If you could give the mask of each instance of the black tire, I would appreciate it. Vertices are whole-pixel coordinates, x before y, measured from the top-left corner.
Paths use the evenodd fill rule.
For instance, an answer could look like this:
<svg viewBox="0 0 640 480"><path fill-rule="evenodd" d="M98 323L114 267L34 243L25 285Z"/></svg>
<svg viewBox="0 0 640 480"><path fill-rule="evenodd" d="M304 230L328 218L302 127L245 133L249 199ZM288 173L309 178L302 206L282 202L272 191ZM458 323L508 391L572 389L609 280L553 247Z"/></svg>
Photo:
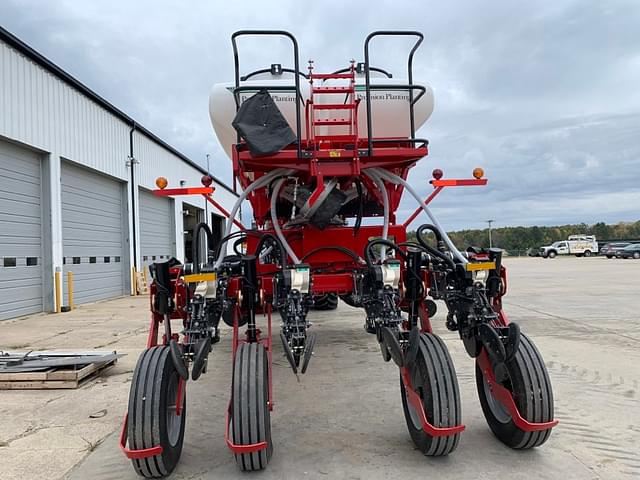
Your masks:
<svg viewBox="0 0 640 480"><path fill-rule="evenodd" d="M634 252L633 254L633 258L636 259L640 259L640 252Z"/></svg>
<svg viewBox="0 0 640 480"><path fill-rule="evenodd" d="M584 254L583 252L584 257L590 257L592 254L593 253L589 250L585 250Z"/></svg>
<svg viewBox="0 0 640 480"><path fill-rule="evenodd" d="M459 389L454 365L447 348L443 341L437 335L424 333L420 335L420 343L414 366L411 370L411 381L415 390L422 398L424 408L428 421L436 427L450 427L461 425L461 410ZM411 438L418 449L424 454L430 456L446 456L455 450L459 442L460 433L451 436L435 437L429 436L422 428L416 415L408 401L402 380L400 382L403 408L406 422Z"/></svg>
<svg viewBox="0 0 640 480"><path fill-rule="evenodd" d="M507 363L508 379L502 384L514 393L514 399L520 413L528 422L547 422L554 419L554 406L552 389L548 374L542 358L532 341L525 335L521 333L519 347L514 358ZM531 432L520 430L514 423L511 416L501 404L494 400L480 368L476 365L476 384L483 412L489 426L496 437L504 444L515 449L528 449L542 445L550 437L551 429Z"/></svg>
<svg viewBox="0 0 640 480"><path fill-rule="evenodd" d="M615 257L612 255L606 255L607 260L608 259L611 259Z"/></svg>
<svg viewBox="0 0 640 480"><path fill-rule="evenodd" d="M361 302L356 301L356 299L352 293L350 294L345 294L340 296L340 299L346 303L348 305L355 308L359 308L363 306L362 305Z"/></svg>
<svg viewBox="0 0 640 480"><path fill-rule="evenodd" d="M339 299L338 295L335 293L328 293L328 294L316 296L314 298L314 308L317 310L332 310L336 309L338 305Z"/></svg>
<svg viewBox="0 0 640 480"><path fill-rule="evenodd" d="M232 395L231 435L234 443L238 445L247 445L267 441L267 448L254 453L240 454L235 454L236 463L241 470L246 471L262 470L266 467L271 457L273 449L271 434L270 413L268 403L268 360L266 351L261 343L240 344L237 350L234 365Z"/></svg>
<svg viewBox="0 0 640 480"><path fill-rule="evenodd" d="M129 397L128 414L128 436L129 448L137 450L150 448L160 445L163 449L161 454L141 459L132 459L134 470L141 476L147 478L159 478L170 474L178 463L183 446L186 412L186 395L183 389L181 415L176 415L176 400L178 384L180 377L173 362L169 346L155 346L144 351L139 358L133 375Z"/></svg>
<svg viewBox="0 0 640 480"><path fill-rule="evenodd" d="M552 258L551 259L555 258L557 254L555 253L557 252L552 251L548 253L548 258Z"/></svg>

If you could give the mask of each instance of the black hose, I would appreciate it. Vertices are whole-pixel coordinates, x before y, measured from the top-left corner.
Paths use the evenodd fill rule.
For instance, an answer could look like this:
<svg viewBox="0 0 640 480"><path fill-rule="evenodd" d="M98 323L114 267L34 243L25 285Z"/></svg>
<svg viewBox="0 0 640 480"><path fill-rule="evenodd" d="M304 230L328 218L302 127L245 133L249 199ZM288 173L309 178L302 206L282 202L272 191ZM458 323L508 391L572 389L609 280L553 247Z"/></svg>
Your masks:
<svg viewBox="0 0 640 480"><path fill-rule="evenodd" d="M374 245L381 244L391 248L395 250L402 259L406 262L408 261L408 257L405 252L400 249L400 245L385 239L375 239L370 241L365 249L365 255L368 267L372 267L373 265L371 257L371 249ZM406 272L410 274L418 280L419 284L419 289L418 296L423 296L425 292L424 291L424 287L422 283L422 279L418 275L410 269L405 269ZM404 242L404 244L409 244L409 246L414 246L409 242ZM416 247L421 248L420 245Z"/></svg>
<svg viewBox="0 0 640 480"><path fill-rule="evenodd" d="M429 253L433 256L437 257L446 263L455 271L455 264L453 260L448 256L442 252L430 246L422 236L422 232L425 230L429 230L433 231L436 236L436 240L441 240L441 236L439 231L433 226L429 224L424 224L417 229L416 233L416 237L420 245Z"/></svg>
<svg viewBox="0 0 640 480"><path fill-rule="evenodd" d="M356 179L355 183L358 196L358 212L356 220L354 227L354 231L353 233L356 237L359 232L364 214L364 201L362 185L360 179Z"/></svg>
<svg viewBox="0 0 640 480"><path fill-rule="evenodd" d="M347 255L353 259L355 263L361 263L363 259L353 251L345 247L339 246L325 246L319 247L305 254L300 260L304 261L310 257L321 251L326 250L333 250L341 252Z"/></svg>
<svg viewBox="0 0 640 480"><path fill-rule="evenodd" d="M208 225L204 222L199 222L194 229L192 244L192 253L193 257L194 273L200 273L200 231L203 230L205 231L207 239L207 251L206 256L208 257L209 252L213 249L213 236L211 231ZM205 261L208 261L208 258L205 258Z"/></svg>
<svg viewBox="0 0 640 480"><path fill-rule="evenodd" d="M434 233L435 236L438 243L443 242L443 238L441 233L439 229L433 225L431 224L423 224L417 229L416 233L417 237L421 237L424 230L428 230Z"/></svg>
<svg viewBox="0 0 640 480"><path fill-rule="evenodd" d="M407 261L407 255L402 251L398 245L391 241L379 238L369 241L365 249L365 259L368 267L373 267L372 252L372 247L376 245L384 245L395 250L397 254Z"/></svg>
<svg viewBox="0 0 640 480"><path fill-rule="evenodd" d="M287 254L283 244L278 237L270 233L266 233L261 236L256 247L255 254L258 257L261 250L265 242L269 240L275 243L278 247L280 251L280 264L283 269L287 266Z"/></svg>
<svg viewBox="0 0 640 480"><path fill-rule="evenodd" d="M235 240L233 244L233 249L234 253L240 256L241 256L244 254L243 252L238 250L238 246L239 246L246 241L246 238L239 238Z"/></svg>
<svg viewBox="0 0 640 480"><path fill-rule="evenodd" d="M224 245L226 241L230 240L232 238L239 236L245 236L246 238L247 232L245 231L236 231L222 238L216 247L214 253L213 257L217 259L220 256L221 250L222 245Z"/></svg>

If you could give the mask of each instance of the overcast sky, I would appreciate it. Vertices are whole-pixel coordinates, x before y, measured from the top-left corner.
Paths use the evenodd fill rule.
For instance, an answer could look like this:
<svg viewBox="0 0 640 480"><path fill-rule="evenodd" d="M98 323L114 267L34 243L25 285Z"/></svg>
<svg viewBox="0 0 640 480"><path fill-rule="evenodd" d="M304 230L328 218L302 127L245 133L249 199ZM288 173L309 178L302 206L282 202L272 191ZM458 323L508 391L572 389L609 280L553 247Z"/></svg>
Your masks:
<svg viewBox="0 0 640 480"><path fill-rule="evenodd" d="M417 29L427 36L415 59L415 79L429 83L435 91L436 107L432 117L417 135L430 140L430 154L411 172L410 181L426 196L431 169L440 166L448 177L468 177L475 166L484 167L490 186L445 190L433 205L446 229L484 228L484 220L495 219L495 226L630 221L640 220L640 1L542 1L376 1L356 2L248 1L244 2L132 0L107 2L80 0L1 0L0 24L194 160L204 162L206 152L212 154L212 173L230 182L231 166L214 135L208 117L208 96L211 84L233 80L230 33L241 28L287 29L296 35L301 47L301 61L314 58L317 72L346 67L350 58L361 60L363 39L369 31L383 29ZM289 62L285 43L278 42L245 44L247 67ZM380 47L372 62L401 75L406 44L395 42ZM405 197L399 218L413 210L413 202Z"/></svg>

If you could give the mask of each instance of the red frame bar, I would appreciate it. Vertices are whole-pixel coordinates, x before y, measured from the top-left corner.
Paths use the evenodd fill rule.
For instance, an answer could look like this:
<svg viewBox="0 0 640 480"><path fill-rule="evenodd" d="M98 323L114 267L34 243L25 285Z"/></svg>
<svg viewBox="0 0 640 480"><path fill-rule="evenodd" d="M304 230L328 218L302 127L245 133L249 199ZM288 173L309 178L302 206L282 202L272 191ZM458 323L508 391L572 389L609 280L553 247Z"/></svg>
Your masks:
<svg viewBox="0 0 640 480"><path fill-rule="evenodd" d="M155 316L152 312L149 331L146 348L150 348L158 345L159 320Z"/></svg>
<svg viewBox="0 0 640 480"><path fill-rule="evenodd" d="M545 430L554 427L559 423L557 419L547 422L540 423L528 421L522 417L516 405L511 392L503 386L496 382L495 375L493 371L489 357L484 347L477 359L478 364L482 371L483 375L489 386L494 396L509 412L515 425L521 430L528 432Z"/></svg>
<svg viewBox="0 0 640 480"><path fill-rule="evenodd" d="M444 179L436 180L434 179L429 182L435 187L461 186L483 186L487 184L488 179Z"/></svg>
<svg viewBox="0 0 640 480"><path fill-rule="evenodd" d="M409 370L405 367L400 368L401 378L407 395L407 399L419 414L423 429L427 434L433 437L448 436L454 435L465 430L465 425L460 425L453 427L436 427L429 423L424 410L424 407L418 394L415 392L411 383Z"/></svg>
<svg viewBox="0 0 640 480"><path fill-rule="evenodd" d="M225 209L216 201L209 195L203 195L208 202L210 203L224 215L227 219L230 218L230 213ZM234 218L232 221L238 228L244 231L245 229L244 225L238 221Z"/></svg>
<svg viewBox="0 0 640 480"><path fill-rule="evenodd" d="M166 189L157 189L153 190L154 195L159 196L169 196L192 195L200 194L229 220L231 214L215 200L211 196L216 189L213 187L186 187L188 188ZM238 228L244 231L245 229L244 225L234 218L232 221Z"/></svg>
<svg viewBox="0 0 640 480"><path fill-rule="evenodd" d="M422 210L422 206L418 206L409 218L403 223L403 227L406 229L419 214ZM444 187L436 187L434 191L425 199L424 203L427 205L441 192Z"/></svg>
<svg viewBox="0 0 640 480"><path fill-rule="evenodd" d="M128 412L124 418L121 430L119 444L120 448L128 459L141 459L159 455L163 453L163 447L159 445L151 448L136 450L126 448L127 438Z"/></svg>
<svg viewBox="0 0 640 480"><path fill-rule="evenodd" d="M186 381L180 376L178 382L178 388L176 396L176 415L181 416L183 408L183 401L184 395L186 388Z"/></svg>
<svg viewBox="0 0 640 480"><path fill-rule="evenodd" d="M424 301L419 303L419 309L420 329L421 333L432 333L432 327L428 311L425 305Z"/></svg>
<svg viewBox="0 0 640 480"><path fill-rule="evenodd" d="M189 187L185 188L165 189L154 189L153 194L157 196L164 196L195 195L200 194L205 195L213 193L215 189L212 187Z"/></svg>
<svg viewBox="0 0 640 480"><path fill-rule="evenodd" d="M483 186L487 184L488 180L486 179L438 179L440 180L434 179L429 182L434 186L435 190L425 199L424 203L427 205L441 192L444 187L457 186ZM407 228L419 214L423 209L419 205L403 224L403 228Z"/></svg>

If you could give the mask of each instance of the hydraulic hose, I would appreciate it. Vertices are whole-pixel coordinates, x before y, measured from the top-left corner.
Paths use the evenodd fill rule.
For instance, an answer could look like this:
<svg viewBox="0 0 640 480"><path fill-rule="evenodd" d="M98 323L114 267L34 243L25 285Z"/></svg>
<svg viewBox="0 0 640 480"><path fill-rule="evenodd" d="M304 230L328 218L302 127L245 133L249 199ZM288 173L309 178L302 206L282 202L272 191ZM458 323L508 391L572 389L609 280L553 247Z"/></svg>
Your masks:
<svg viewBox="0 0 640 480"><path fill-rule="evenodd" d="M218 244L215 250L215 252L213 256L214 258L218 258L220 256L222 243L223 242L230 240L237 237L242 237L246 238L247 235L252 233L251 231L247 232L248 231L236 231L234 232L233 232L229 235L221 239L221 243Z"/></svg>
<svg viewBox="0 0 640 480"><path fill-rule="evenodd" d="M280 227L277 216L276 208L277 198L280 190L286 178L280 178L276 183L271 194L271 201L270 210L272 223L274 230L282 245L293 261L294 264L300 264L301 262L287 241Z"/></svg>
<svg viewBox="0 0 640 480"><path fill-rule="evenodd" d="M282 268L286 267L287 254L285 249L280 239L273 235L269 233L265 233L260 239L256 247L255 255L258 256L264 244L267 240L271 240L276 244L280 251L280 261Z"/></svg>
<svg viewBox="0 0 640 480"><path fill-rule="evenodd" d="M245 241L245 238L239 238L235 240L233 244L233 250L236 255L242 255L243 253L242 251L238 250L238 247L242 245Z"/></svg>
<svg viewBox="0 0 640 480"><path fill-rule="evenodd" d="M362 183L360 179L356 179L355 183L358 196L358 212L354 227L354 236L357 236L358 232L359 232L364 214L364 201Z"/></svg>
<svg viewBox="0 0 640 480"><path fill-rule="evenodd" d="M275 178L293 173L294 169L289 169L279 168L267 174L255 181L244 190L236 201L227 221L224 235L225 239L231 232L233 226L233 222L242 203L253 190L266 186ZM215 268L219 267L223 260L226 247L227 240L223 240L221 244L220 253L215 264Z"/></svg>
<svg viewBox="0 0 640 480"><path fill-rule="evenodd" d="M401 257L406 261L407 260L407 256L400 248L397 244L388 240L379 238L370 241L367 245L365 249L365 260L368 267L372 267L374 265L372 255L372 247L379 244L385 246L387 246L395 250L397 254ZM385 257L381 257L383 261Z"/></svg>
<svg viewBox="0 0 640 480"><path fill-rule="evenodd" d="M382 179L373 168L367 170L365 170L365 174L371 178L380 192L382 196L383 202L383 213L384 219L382 237L383 241L388 239L389 217L389 201L388 194L386 188ZM381 259L384 259L386 255L386 247L384 243L381 249Z"/></svg>
<svg viewBox="0 0 640 480"><path fill-rule="evenodd" d="M453 260L448 256L444 253L432 247L426 243L422 236L422 231L425 229L426 225L422 225L416 232L416 237L421 247L426 251L433 256L438 258L445 263L455 270L455 264Z"/></svg>
<svg viewBox="0 0 640 480"><path fill-rule="evenodd" d="M428 230L434 233L434 234L436 238L437 242L442 242L443 240L440 230L437 229L434 225L428 224L422 224L415 233L421 232L419 233L421 234L423 230Z"/></svg>
<svg viewBox="0 0 640 480"><path fill-rule="evenodd" d="M322 251L331 250L338 251L348 256L357 264L362 264L362 258L357 255L353 250L337 245L332 245L330 246L322 246L314 249L304 255L301 259L302 263L303 262L312 256Z"/></svg>
<svg viewBox="0 0 640 480"><path fill-rule="evenodd" d="M193 263L194 273L200 273L200 267L202 263L200 257L201 250L200 239L201 238L200 233L202 229L205 232L207 241L206 242L207 248L205 262L207 262L209 253L213 248L213 236L211 230L205 222L201 222L196 225L193 232L192 247Z"/></svg>
<svg viewBox="0 0 640 480"><path fill-rule="evenodd" d="M375 167L367 170L374 170L381 177L395 184L402 184L416 200L435 226L441 233L443 241L444 241L457 260L464 264L468 263L467 259L463 256L453 243L439 222L412 186L406 181L397 175L380 168Z"/></svg>

